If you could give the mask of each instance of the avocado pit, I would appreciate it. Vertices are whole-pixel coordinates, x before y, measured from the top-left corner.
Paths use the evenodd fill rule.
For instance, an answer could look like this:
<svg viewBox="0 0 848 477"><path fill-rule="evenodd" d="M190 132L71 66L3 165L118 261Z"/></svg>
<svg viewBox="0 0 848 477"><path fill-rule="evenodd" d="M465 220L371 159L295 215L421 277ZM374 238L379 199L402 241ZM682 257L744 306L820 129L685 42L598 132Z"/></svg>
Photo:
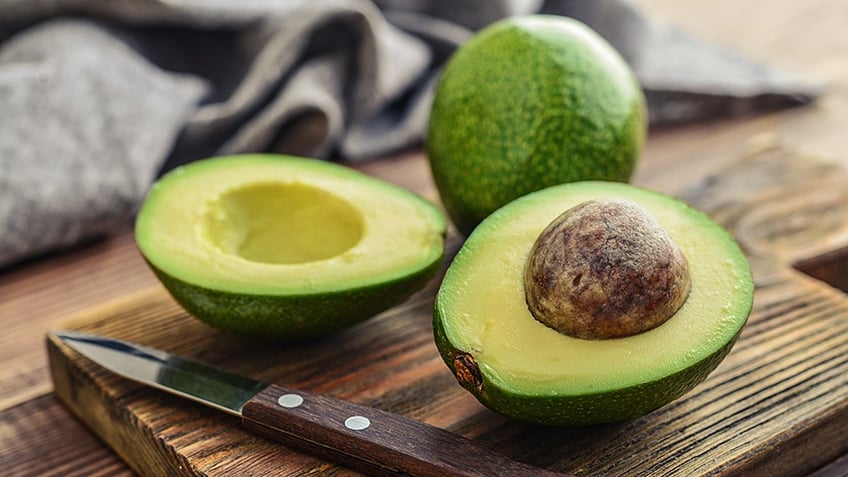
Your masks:
<svg viewBox="0 0 848 477"><path fill-rule="evenodd" d="M635 335L657 327L674 315L687 299L691 286L689 266L686 258L671 237L645 208L633 201L597 199L581 203L564 212L545 228L532 247L524 273L525 298L529 309L536 320L566 335L586 339L609 339Z"/></svg>

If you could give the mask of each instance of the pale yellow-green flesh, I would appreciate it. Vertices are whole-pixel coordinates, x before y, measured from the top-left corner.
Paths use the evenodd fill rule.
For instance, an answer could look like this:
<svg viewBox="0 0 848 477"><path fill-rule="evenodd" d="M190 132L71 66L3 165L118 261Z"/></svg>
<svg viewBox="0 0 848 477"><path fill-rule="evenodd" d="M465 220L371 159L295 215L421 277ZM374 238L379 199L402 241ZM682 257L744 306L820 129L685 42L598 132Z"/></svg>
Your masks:
<svg viewBox="0 0 848 477"><path fill-rule="evenodd" d="M438 303L448 338L458 349L473 354L483 374L500 387L518 394L548 395L593 394L653 381L683 369L714 353L736 335L748 316L752 291L749 268L743 254L725 231L696 211L658 195L624 185L601 183L569 184L567 194L533 194L522 199L524 207L503 209L476 229L456 258L444 280ZM677 243L689 260L692 288L688 299L676 315L658 328L632 337L609 340L584 340L563 335L537 322L526 308L523 285L524 264L536 237L551 221L568 208L586 200L613 197L636 200L649 210Z"/></svg>
<svg viewBox="0 0 848 477"><path fill-rule="evenodd" d="M408 192L346 168L316 160L254 155L214 159L192 164L190 174L178 169L159 181L150 192L136 223L138 242L144 256L155 266L171 276L200 287L231 292L263 295L308 294L365 286L392 280L430 263L442 253L445 221L436 208Z"/></svg>

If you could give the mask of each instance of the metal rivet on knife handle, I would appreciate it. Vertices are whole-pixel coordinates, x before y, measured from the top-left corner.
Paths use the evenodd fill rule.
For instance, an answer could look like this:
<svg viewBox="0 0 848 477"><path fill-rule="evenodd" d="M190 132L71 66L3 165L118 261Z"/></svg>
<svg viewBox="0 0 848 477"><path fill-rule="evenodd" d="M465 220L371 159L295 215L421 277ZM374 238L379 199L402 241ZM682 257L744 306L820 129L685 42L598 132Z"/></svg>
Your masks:
<svg viewBox="0 0 848 477"><path fill-rule="evenodd" d="M520 463L465 438L445 430L395 414L337 399L331 396L297 391L272 384L245 403L242 409L243 422L251 430L313 455L348 466L374 476L410 475L448 477L487 477L493 475L505 477L538 477L560 475L546 470ZM280 405L281 395L296 394L304 400L295 410Z"/></svg>
<svg viewBox="0 0 848 477"><path fill-rule="evenodd" d="M307 393L237 375L157 349L106 337L68 331L55 332L59 339L96 363L120 375L231 414L240 416L244 425L257 433L316 456L377 476L388 475L404 475L450 477L537 477L562 475L518 462L452 432L396 414L338 399L327 395Z"/></svg>
<svg viewBox="0 0 848 477"><path fill-rule="evenodd" d="M285 408L295 408L303 404L303 397L297 394L292 393L288 393L280 396L278 400L279 405Z"/></svg>
<svg viewBox="0 0 848 477"><path fill-rule="evenodd" d="M369 419L363 416L356 415L350 417L345 420L345 427L352 430L363 430L369 427L371 423Z"/></svg>

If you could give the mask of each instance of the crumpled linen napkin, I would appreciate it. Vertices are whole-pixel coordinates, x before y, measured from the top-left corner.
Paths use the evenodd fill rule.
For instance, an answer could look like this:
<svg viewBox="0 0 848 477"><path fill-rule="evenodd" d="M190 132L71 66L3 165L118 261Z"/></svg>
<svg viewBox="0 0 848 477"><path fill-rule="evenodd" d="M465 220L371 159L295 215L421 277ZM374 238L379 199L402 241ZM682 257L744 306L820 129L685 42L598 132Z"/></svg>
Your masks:
<svg viewBox="0 0 848 477"><path fill-rule="evenodd" d="M432 91L441 66L451 53L477 30L504 16L541 12L575 17L589 24L610 41L630 63L645 89L654 126L810 102L818 92L815 86L690 37L679 31L652 21L625 0L458 0L453 2L396 0L319 0L278 2L269 0L143 0L112 2L97 0L0 0L0 267L114 231L128 224L152 181L162 172L185 162L212 155L261 151L363 161L421 144L425 136Z"/></svg>

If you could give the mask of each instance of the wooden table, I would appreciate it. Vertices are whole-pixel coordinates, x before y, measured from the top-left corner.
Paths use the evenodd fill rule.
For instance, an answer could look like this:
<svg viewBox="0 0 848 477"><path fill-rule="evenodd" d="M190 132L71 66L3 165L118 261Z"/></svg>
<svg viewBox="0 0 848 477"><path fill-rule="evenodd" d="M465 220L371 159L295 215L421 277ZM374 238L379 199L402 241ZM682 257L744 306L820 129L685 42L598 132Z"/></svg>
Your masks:
<svg viewBox="0 0 848 477"><path fill-rule="evenodd" d="M641 0L657 17L667 19L702 37L728 45L751 56L826 83L828 92L814 106L653 132L634 182L677 195L695 178L707 176L727 166L745 152L747 144L768 139L848 165L848 29L848 4L840 0L773 1L729 0L706 2L670 0ZM0 433L0 475L132 475L132 471L69 413L52 391L44 347L44 333L70 315L100 303L156 285L156 280L138 255L129 227L124 234L0 271L0 320L4 331L0 336ZM423 153L415 152L361 166L364 171L397 182L430 198L436 198ZM848 475L848 454L816 472L818 477ZM845 268L836 271L845 279Z"/></svg>

